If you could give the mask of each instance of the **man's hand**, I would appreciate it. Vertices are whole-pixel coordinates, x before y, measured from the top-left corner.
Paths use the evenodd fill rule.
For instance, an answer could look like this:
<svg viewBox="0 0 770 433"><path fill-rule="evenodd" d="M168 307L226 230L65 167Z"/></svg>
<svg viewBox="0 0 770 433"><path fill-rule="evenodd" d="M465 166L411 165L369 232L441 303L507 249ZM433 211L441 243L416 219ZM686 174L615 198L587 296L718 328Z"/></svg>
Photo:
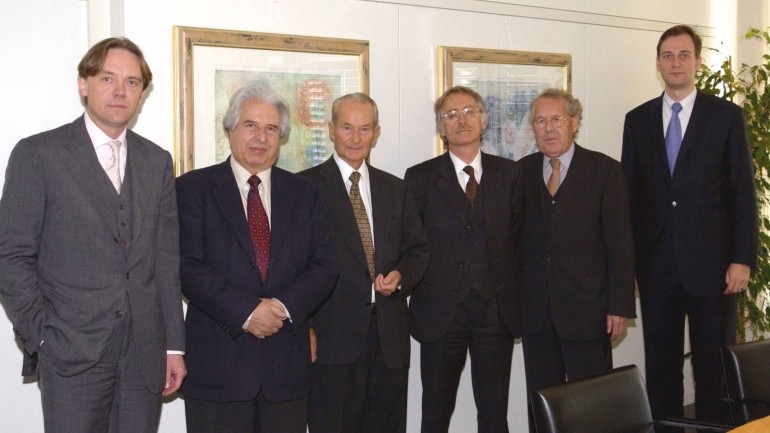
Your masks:
<svg viewBox="0 0 770 433"><path fill-rule="evenodd" d="M374 290L384 296L389 296L397 289L401 282L401 275L399 271L393 270L386 276L379 274L374 281Z"/></svg>
<svg viewBox="0 0 770 433"><path fill-rule="evenodd" d="M178 391L187 373L186 367L184 362L183 355L177 354L167 354L167 363L165 383L165 387L162 393L163 397L169 396Z"/></svg>
<svg viewBox="0 0 770 433"><path fill-rule="evenodd" d="M738 293L744 291L750 277L750 267L746 265L737 263L731 263L727 269L725 281L726 283L726 288L723 294L728 295Z"/></svg>
<svg viewBox="0 0 770 433"><path fill-rule="evenodd" d="M287 317L281 304L274 300L266 298L262 298L260 302L253 312L248 322L246 330L248 332L256 337L261 339L276 333L283 327L283 320Z"/></svg>
<svg viewBox="0 0 770 433"><path fill-rule="evenodd" d="M606 320L607 327L606 332L611 335L611 342L616 340L625 333L628 325L628 318L617 316L611 315L607 315L607 322Z"/></svg>
<svg viewBox="0 0 770 433"><path fill-rule="evenodd" d="M311 355L311 361L312 363L316 362L317 358L317 337L315 332L313 328L309 328L310 347Z"/></svg>

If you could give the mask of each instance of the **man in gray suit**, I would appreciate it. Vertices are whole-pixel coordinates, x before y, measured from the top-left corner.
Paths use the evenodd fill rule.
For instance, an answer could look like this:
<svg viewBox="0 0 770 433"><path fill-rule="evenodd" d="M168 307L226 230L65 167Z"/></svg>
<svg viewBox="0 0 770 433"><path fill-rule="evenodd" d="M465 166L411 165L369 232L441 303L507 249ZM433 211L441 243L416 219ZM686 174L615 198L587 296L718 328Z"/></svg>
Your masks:
<svg viewBox="0 0 770 433"><path fill-rule="evenodd" d="M128 129L152 76L139 47L126 38L110 38L93 45L78 65L78 86L85 103L85 114L72 123L19 141L10 156L0 207L0 294L25 354L25 374L38 374L46 432L78 433L115 432L145 433L157 431L162 396L176 392L186 374L183 358L185 340L179 277L178 224L172 160L168 152Z"/></svg>

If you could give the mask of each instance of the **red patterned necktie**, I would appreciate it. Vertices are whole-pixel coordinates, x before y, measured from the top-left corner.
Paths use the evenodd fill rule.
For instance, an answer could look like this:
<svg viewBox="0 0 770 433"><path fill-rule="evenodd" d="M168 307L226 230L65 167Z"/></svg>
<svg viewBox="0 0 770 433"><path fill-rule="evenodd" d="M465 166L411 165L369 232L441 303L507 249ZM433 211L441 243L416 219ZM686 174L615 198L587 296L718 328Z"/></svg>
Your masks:
<svg viewBox="0 0 770 433"><path fill-rule="evenodd" d="M258 190L258 186L262 181L257 175L252 175L248 180L250 187L247 200L247 207L248 223L252 241L255 252L255 261L260 271L263 281L265 281L270 255L270 247L271 237L269 221Z"/></svg>

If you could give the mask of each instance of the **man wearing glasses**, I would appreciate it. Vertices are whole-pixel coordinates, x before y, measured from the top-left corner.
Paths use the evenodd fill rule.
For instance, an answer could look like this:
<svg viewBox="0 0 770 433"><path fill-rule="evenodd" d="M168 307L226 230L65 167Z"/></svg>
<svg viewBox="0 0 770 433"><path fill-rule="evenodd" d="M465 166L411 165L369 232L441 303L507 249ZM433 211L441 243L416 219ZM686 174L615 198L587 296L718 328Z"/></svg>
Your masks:
<svg viewBox="0 0 770 433"><path fill-rule="evenodd" d="M421 343L422 413L421 433L447 433L455 406L458 384L468 353L470 353L473 390L478 412L478 433L508 433L507 418L508 391L514 337L519 334L519 302L515 282L515 252L519 214L514 198L520 171L513 161L482 153L480 149L483 132L487 125L487 113L481 96L471 89L457 86L448 90L435 102L436 128L448 152L408 169L405 176L413 191L430 246L430 259L427 272L410 299L410 319L412 336Z"/></svg>
<svg viewBox="0 0 770 433"><path fill-rule="evenodd" d="M582 118L582 106L578 100L563 90L547 89L531 103L530 112L539 152L521 159L524 211L522 228L519 289L521 294L524 359L528 392L607 371L612 369L611 341L618 339L626 330L628 319L635 317L633 250L626 182L620 163L600 153L585 149L574 143ZM535 431L530 413L530 432Z"/></svg>

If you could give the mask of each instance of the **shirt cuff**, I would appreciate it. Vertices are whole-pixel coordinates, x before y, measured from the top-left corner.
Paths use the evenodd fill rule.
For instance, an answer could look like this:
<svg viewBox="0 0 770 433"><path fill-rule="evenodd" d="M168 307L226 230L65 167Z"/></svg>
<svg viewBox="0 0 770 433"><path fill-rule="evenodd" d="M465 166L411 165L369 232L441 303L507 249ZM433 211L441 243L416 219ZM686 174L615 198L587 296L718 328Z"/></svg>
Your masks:
<svg viewBox="0 0 770 433"><path fill-rule="evenodd" d="M276 301L283 307L286 317L289 321L293 323L293 321L289 312L285 305L279 300L276 298L272 298Z"/></svg>
<svg viewBox="0 0 770 433"><path fill-rule="evenodd" d="M167 350L167 355L185 355L185 353L184 351L172 350Z"/></svg>

